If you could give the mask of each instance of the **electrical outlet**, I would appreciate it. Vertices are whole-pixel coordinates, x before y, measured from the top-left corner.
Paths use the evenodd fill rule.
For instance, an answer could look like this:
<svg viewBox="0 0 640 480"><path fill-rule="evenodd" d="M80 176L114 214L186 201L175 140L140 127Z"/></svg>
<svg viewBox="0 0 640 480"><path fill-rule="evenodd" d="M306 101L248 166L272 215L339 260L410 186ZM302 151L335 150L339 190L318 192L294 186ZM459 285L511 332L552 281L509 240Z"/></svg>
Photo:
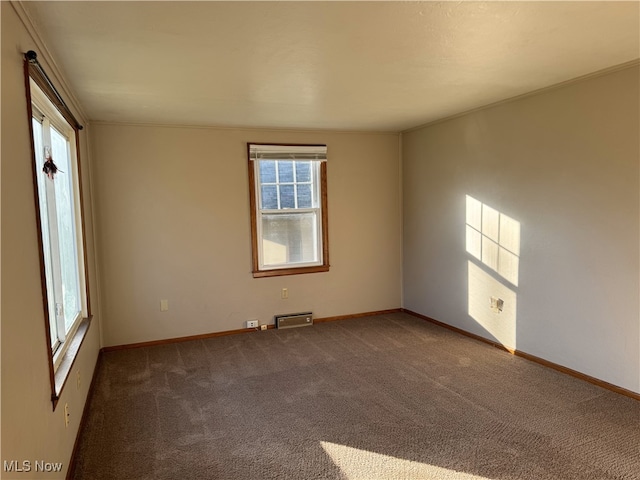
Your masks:
<svg viewBox="0 0 640 480"><path fill-rule="evenodd" d="M259 324L258 325L258 320L248 320L246 323L246 328L258 328Z"/></svg>
<svg viewBox="0 0 640 480"><path fill-rule="evenodd" d="M289 295L288 290L288 288L282 288L281 294L281 298L284 299L288 299Z"/></svg>
<svg viewBox="0 0 640 480"><path fill-rule="evenodd" d="M167 311L169 310L169 306L168 301L167 299L162 299L160 302L160 310L163 311Z"/></svg>
<svg viewBox="0 0 640 480"><path fill-rule="evenodd" d="M490 305L491 309L497 312L497 313L501 313L503 311L504 305L504 300L500 298L494 297L492 296L490 299L491 303Z"/></svg>
<svg viewBox="0 0 640 480"><path fill-rule="evenodd" d="M65 427L68 427L69 425L69 420L70 416L68 403L65 403L64 408L64 417Z"/></svg>
<svg viewBox="0 0 640 480"><path fill-rule="evenodd" d="M265 324L261 325L260 326L260 330L264 331L267 330L268 326Z"/></svg>

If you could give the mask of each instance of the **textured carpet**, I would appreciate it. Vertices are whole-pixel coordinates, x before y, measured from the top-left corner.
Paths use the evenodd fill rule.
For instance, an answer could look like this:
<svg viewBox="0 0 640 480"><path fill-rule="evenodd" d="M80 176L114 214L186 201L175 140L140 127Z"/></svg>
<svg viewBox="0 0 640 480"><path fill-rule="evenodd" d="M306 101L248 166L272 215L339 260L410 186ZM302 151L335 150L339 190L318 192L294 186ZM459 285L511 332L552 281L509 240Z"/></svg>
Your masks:
<svg viewBox="0 0 640 480"><path fill-rule="evenodd" d="M402 313L320 324L298 329L276 330L104 353L97 372L95 388L76 458L75 479L258 479L524 479L601 480L640 479L640 402L596 387L410 316Z"/></svg>

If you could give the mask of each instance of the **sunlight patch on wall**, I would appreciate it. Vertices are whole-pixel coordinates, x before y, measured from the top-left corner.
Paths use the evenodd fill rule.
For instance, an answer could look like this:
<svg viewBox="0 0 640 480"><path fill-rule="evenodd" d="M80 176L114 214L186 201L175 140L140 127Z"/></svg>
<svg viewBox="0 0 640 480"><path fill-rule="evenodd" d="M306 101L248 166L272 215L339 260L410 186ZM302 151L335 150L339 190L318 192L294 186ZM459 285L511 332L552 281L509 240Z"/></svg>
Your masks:
<svg viewBox="0 0 640 480"><path fill-rule="evenodd" d="M379 479L412 479L435 480L491 480L486 477L453 470L437 466L394 457L338 444L321 441L321 446L348 480Z"/></svg>
<svg viewBox="0 0 640 480"><path fill-rule="evenodd" d="M515 292L495 279L471 261L468 261L468 314L504 346L512 351L516 349L516 323L517 297ZM492 298L503 301L501 310L491 303Z"/></svg>
<svg viewBox="0 0 640 480"><path fill-rule="evenodd" d="M514 285L518 287L519 273L520 235L520 223L517 221L468 195L466 195L466 251Z"/></svg>
<svg viewBox="0 0 640 480"><path fill-rule="evenodd" d="M519 222L508 216L468 195L466 195L466 250L472 257L468 262L468 314L500 343L511 351L516 349L517 294L507 283L514 287L518 287L519 275L520 235L521 227ZM498 277L491 274L487 268L495 272L507 282L503 283Z"/></svg>

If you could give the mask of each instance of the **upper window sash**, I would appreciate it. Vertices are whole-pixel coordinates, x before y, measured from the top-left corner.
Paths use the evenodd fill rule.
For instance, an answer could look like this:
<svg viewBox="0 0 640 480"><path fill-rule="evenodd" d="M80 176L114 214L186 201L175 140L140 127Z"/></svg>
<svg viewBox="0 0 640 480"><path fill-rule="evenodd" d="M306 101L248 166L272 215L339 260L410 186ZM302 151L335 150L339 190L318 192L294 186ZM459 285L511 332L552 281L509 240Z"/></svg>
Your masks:
<svg viewBox="0 0 640 480"><path fill-rule="evenodd" d="M260 210L264 212L275 212L283 210L289 211L294 210L298 211L319 209L319 165L317 161L267 160L253 161L256 174L256 187Z"/></svg>

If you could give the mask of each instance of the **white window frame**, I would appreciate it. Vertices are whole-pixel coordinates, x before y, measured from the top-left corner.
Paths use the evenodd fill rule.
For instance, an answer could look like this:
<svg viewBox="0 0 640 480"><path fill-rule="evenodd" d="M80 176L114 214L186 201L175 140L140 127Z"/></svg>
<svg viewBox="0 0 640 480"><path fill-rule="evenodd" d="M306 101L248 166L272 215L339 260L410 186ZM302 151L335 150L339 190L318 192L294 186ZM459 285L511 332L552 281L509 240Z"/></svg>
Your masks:
<svg viewBox="0 0 640 480"><path fill-rule="evenodd" d="M275 160L276 164L276 182L266 184L276 186L277 201L279 208L275 209L263 209L262 186L260 171L260 160L256 160L254 164L256 179L255 185L258 202L257 215L257 224L258 238L263 239L262 218L267 215L303 215L309 213L315 214L315 220L314 229L316 261L310 262L288 262L280 264L264 264L263 241L258 241L259 255L259 270L307 267L323 265L322 252L322 211L320 203L320 164L316 161L311 161L311 171L312 207L302 208L297 208L297 187L298 183L295 178L296 167L294 170L294 182L279 182L278 173L279 160ZM294 208L281 207L280 190L280 185L294 185Z"/></svg>
<svg viewBox="0 0 640 480"><path fill-rule="evenodd" d="M50 338L50 344L54 373L59 368L83 318L89 317L84 258L84 244L82 232L82 211L80 193L76 131L57 109L33 79L29 79L32 111L32 118L41 123L43 127L42 151L37 151L35 140L33 147L35 155L35 171L38 178L35 185L38 201L43 192L46 196L47 212L40 210L40 223L48 222L49 244L42 238L43 255L49 248L49 259L45 258L45 281L48 312L48 326ZM68 329L65 323L61 282L61 262L58 252L59 239L57 221L55 191L55 180L48 179L42 169L45 158L44 148L51 148L51 126L67 139L71 171L66 171L55 175L69 175L71 179L75 247L80 309Z"/></svg>

